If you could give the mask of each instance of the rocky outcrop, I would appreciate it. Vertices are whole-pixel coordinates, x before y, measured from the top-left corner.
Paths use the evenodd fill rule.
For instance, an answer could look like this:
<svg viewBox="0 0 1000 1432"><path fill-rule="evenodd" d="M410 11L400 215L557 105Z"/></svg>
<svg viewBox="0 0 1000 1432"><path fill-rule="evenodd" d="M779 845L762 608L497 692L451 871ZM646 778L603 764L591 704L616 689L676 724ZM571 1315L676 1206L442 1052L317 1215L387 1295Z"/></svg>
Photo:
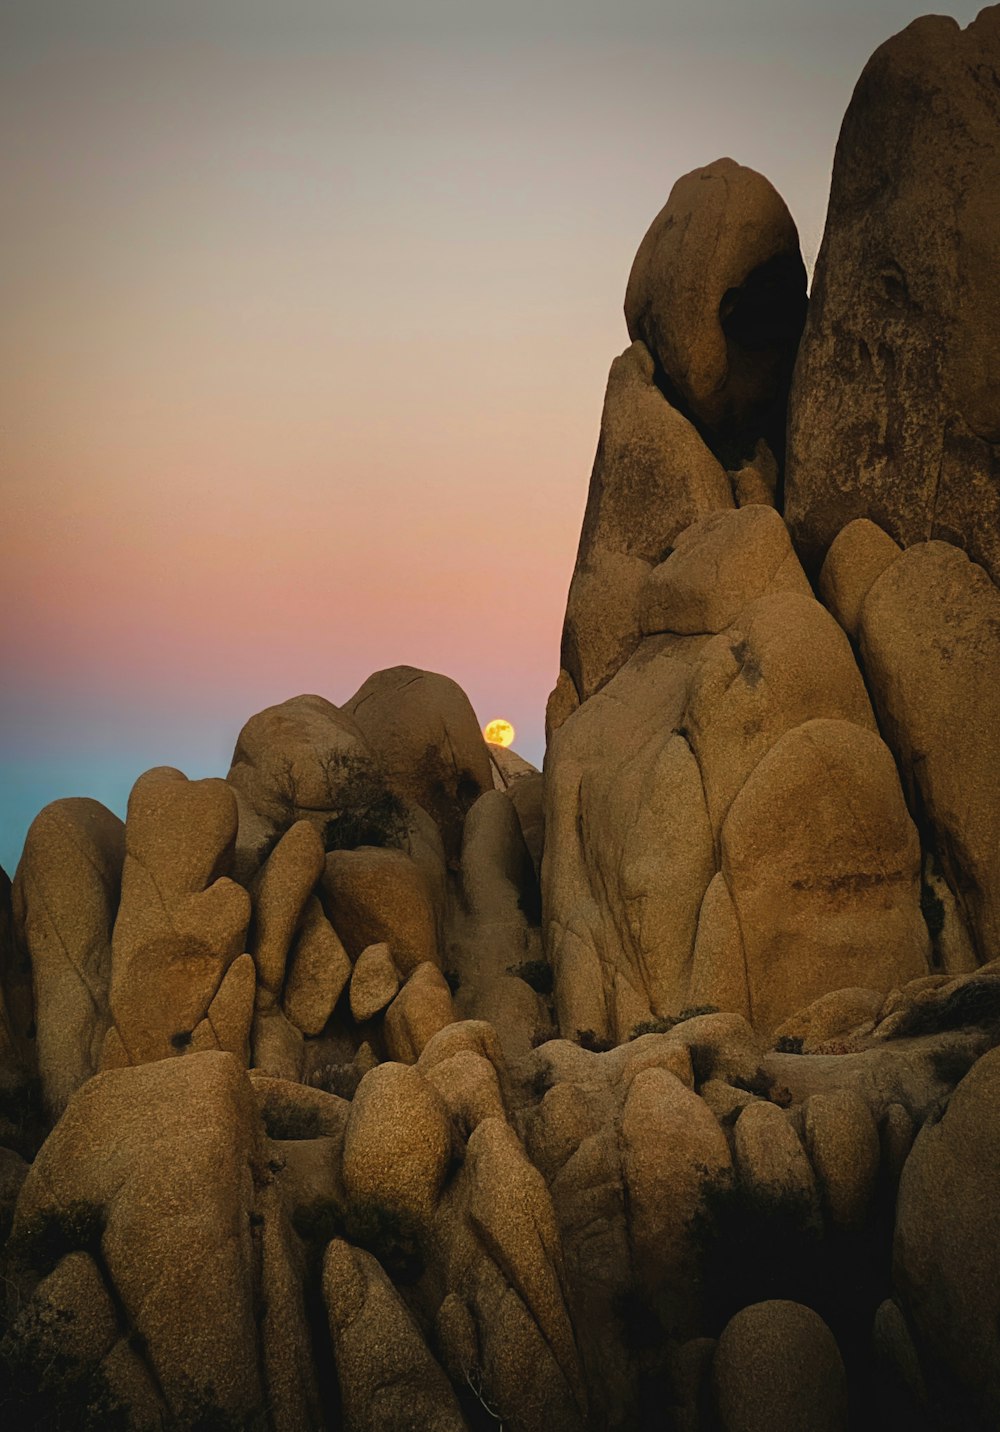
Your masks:
<svg viewBox="0 0 1000 1432"><path fill-rule="evenodd" d="M763 176L725 157L678 179L642 242L634 260L625 299L625 314L630 336L645 342L681 407L725 445L738 452L761 434L770 438L773 448L783 443L783 420L790 376L806 312L806 277L796 227L782 198Z"/></svg>
<svg viewBox="0 0 1000 1432"><path fill-rule="evenodd" d="M46 807L31 825L13 886L13 909L25 942L33 980L37 1059L45 1109L51 1121L58 1118L73 1092L96 1072L109 1022L109 990L111 979L111 938L118 907L125 848L123 822L96 801L79 798L58 801Z"/></svg>
<svg viewBox="0 0 1000 1432"><path fill-rule="evenodd" d="M465 814L474 801L493 785L489 754L473 709L461 687L447 677L405 666L374 673L344 707L360 728L385 773L390 788L405 804L418 806L427 811L439 827L447 854L456 854Z"/></svg>
<svg viewBox="0 0 1000 1432"><path fill-rule="evenodd" d="M893 1257L895 1281L921 1357L920 1361L941 1402L952 1405L962 1425L977 1429L995 1425L1000 1412L1000 1348L998 1344L997 1209L993 1193L1000 1163L1000 1132L996 1115L1000 1067L1000 1050L987 1053L959 1084L941 1118L925 1124L906 1163L900 1185Z"/></svg>
<svg viewBox="0 0 1000 1432"><path fill-rule="evenodd" d="M12 1238L26 1301L12 1332L22 1379L59 1349L52 1328L69 1323L74 1338L59 1379L42 1389L54 1398L62 1418L79 1413L71 1398L91 1398L91 1415L125 1414L127 1425L194 1427L213 1417L244 1426L274 1403L273 1428L293 1429L318 1416L301 1290L287 1228L273 1194L265 1141L249 1083L233 1055L209 1052L100 1074L78 1091L32 1167L18 1201Z"/></svg>
<svg viewBox="0 0 1000 1432"><path fill-rule="evenodd" d="M625 302L633 345L613 364L548 723L545 772L484 740L470 702L453 681L408 666L375 673L344 706L303 695L250 718L225 782L158 768L136 782L125 826L90 800L56 802L35 821L12 892L0 877L0 1407L12 1427L298 1431L510 1428L510 1432L847 1432L988 1432L1000 1418L995 1196L1000 1028L999 606L972 476L957 499L955 452L974 465L990 443L989 298L966 310L998 226L981 202L995 144L977 126L997 14L988 11L969 32L925 21L888 45L863 79L847 122L792 427L791 532L784 519L781 428L805 294L794 224L764 178L725 160L680 179L638 252ZM940 159L927 194L958 194L954 212L916 237L900 228L926 155ZM857 274L882 232L920 271ZM878 344L879 385L858 386L851 323ZM920 511L932 438L941 456L932 541ZM885 119L865 161L859 129L869 111ZM982 176L965 169L965 146L981 140ZM823 403L838 443L835 464L817 412Z"/></svg>
<svg viewBox="0 0 1000 1432"><path fill-rule="evenodd" d="M802 340L791 399L786 487L788 525L809 569L815 571L838 530L854 518L869 518L904 546L938 537L965 549L996 580L1000 579L1000 485L996 453L1000 437L1000 311L995 278L1000 249L994 197L1000 174L1000 101L994 76L1000 68L1000 12L992 5L963 31L952 17L930 16L917 21L877 49L857 84L837 145L826 226L814 274L809 316Z"/></svg>
<svg viewBox="0 0 1000 1432"><path fill-rule="evenodd" d="M563 630L561 663L576 698L584 701L605 685L632 653L639 637L639 597L651 568L665 558L676 536L697 517L734 505L726 473L689 421L665 399L655 382L653 356L638 340L611 365L599 440Z"/></svg>
<svg viewBox="0 0 1000 1432"><path fill-rule="evenodd" d="M112 1068L175 1056L189 1048L226 1048L246 1060L255 986L253 963L243 956L251 905L246 891L227 876L236 840L237 808L232 792L222 780L189 781L180 771L161 767L140 777L129 799L120 903L112 940L110 1007L112 1022L103 1044L101 1067Z"/></svg>

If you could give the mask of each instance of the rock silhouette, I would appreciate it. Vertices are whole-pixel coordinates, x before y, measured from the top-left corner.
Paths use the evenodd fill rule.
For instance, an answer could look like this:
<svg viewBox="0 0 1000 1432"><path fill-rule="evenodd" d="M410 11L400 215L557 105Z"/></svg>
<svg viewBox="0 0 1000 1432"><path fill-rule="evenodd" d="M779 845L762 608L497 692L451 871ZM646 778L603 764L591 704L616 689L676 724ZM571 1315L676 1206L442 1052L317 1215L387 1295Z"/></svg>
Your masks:
<svg viewBox="0 0 1000 1432"><path fill-rule="evenodd" d="M631 345L613 361L552 696L544 771L484 741L468 698L449 678L405 666L376 673L343 705L304 694L250 717L226 778L194 781L166 766L139 777L124 823L90 799L55 801L33 823L14 882L0 881L0 1237L4 1238L0 1405L10 1427L359 1432L485 1432L779 1432L990 1432L1000 1419L996 1192L1000 1140L1000 598L997 567L995 283L1000 165L999 6L963 31L945 19L921 20L879 49L859 83L838 146L828 223L808 314L795 222L768 180L726 158L679 179L637 252L624 303Z"/></svg>

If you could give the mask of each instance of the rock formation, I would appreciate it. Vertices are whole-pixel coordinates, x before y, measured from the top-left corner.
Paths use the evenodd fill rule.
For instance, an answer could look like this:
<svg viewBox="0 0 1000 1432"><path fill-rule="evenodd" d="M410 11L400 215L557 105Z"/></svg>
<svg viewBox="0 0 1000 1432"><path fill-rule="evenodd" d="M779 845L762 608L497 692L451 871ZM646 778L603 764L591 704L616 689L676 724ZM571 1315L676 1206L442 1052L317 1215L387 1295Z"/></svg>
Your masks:
<svg viewBox="0 0 1000 1432"><path fill-rule="evenodd" d="M0 1406L11 1427L347 1432L635 1432L882 1432L989 1432L1000 1420L997 1176L1000 1171L1000 616L994 414L1000 412L991 259L1000 254L998 65L1000 6L962 32L951 21L923 20L883 46L861 78L839 145L829 216L809 317L795 223L769 182L726 158L679 180L639 248L625 298L630 347L613 362L547 726L545 772L484 741L468 698L447 677L403 667L376 673L343 705L305 694L253 716L239 734L228 778L192 781L169 767L139 777L124 824L92 800L56 801L33 824L13 884L0 880L0 1239L4 1239Z"/></svg>

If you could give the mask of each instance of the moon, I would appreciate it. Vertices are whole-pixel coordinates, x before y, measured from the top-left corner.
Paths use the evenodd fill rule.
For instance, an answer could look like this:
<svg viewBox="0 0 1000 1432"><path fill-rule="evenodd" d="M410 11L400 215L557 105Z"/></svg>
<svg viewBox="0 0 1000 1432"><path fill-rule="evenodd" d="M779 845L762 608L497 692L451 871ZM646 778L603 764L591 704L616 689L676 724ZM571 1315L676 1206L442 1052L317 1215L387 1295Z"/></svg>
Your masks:
<svg viewBox="0 0 1000 1432"><path fill-rule="evenodd" d="M483 731L484 737L488 743L505 747L511 746L515 736L515 729L510 722L502 718L497 718L488 722Z"/></svg>

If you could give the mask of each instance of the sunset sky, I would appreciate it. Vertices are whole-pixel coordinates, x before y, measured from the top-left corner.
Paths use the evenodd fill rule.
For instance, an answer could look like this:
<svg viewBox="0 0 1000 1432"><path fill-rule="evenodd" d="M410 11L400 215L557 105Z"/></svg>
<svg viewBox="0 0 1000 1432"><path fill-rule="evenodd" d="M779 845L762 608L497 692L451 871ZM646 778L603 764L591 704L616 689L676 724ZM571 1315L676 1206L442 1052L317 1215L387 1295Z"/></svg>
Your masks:
<svg viewBox="0 0 1000 1432"><path fill-rule="evenodd" d="M559 636L610 361L627 343L621 303L634 251L677 176L724 153L767 174L791 206L810 268L821 236L833 146L854 83L873 48L920 12L903 0L464 0L5 0L0 10L0 468L4 509L0 587L0 863L12 874L29 820L56 796L94 795L122 814L133 779L151 764L177 764L190 775L225 774L240 725L259 708L309 690L343 702L373 670L403 662L451 674L466 689L481 720L503 715L518 728L517 750L541 763L545 699L558 671ZM979 7L944 4L964 25Z"/></svg>

